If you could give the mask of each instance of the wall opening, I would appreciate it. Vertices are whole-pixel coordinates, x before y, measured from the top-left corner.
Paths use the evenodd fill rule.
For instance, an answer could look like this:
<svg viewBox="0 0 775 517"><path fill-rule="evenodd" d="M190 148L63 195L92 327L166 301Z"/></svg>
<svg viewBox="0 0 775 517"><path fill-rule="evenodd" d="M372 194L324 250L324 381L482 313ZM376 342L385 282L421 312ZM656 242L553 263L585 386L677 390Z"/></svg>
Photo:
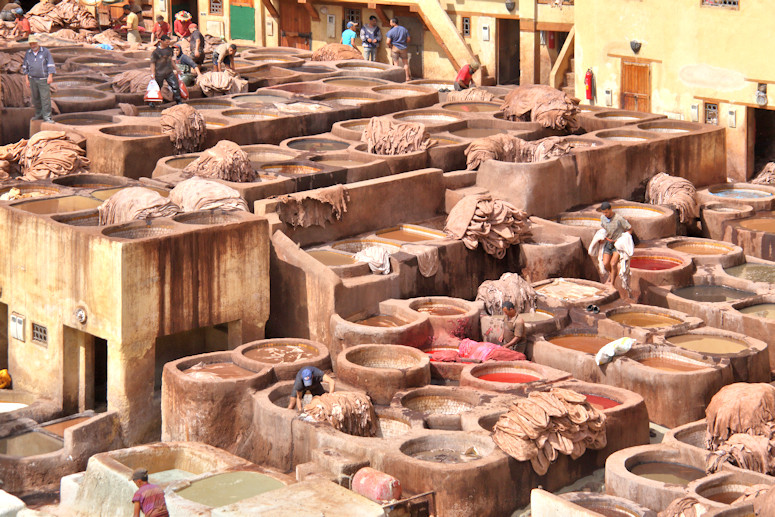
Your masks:
<svg viewBox="0 0 775 517"><path fill-rule="evenodd" d="M498 42L497 49L497 80L498 84L519 84L520 64L520 41L519 20L505 19L497 19L496 29Z"/></svg>
<svg viewBox="0 0 775 517"><path fill-rule="evenodd" d="M219 324L213 326L201 328L160 337L156 339L155 348L155 365L154 388L157 391L161 389L161 384L163 368L166 363L188 356L218 351L224 351L229 349L228 324Z"/></svg>
<svg viewBox="0 0 775 517"><path fill-rule="evenodd" d="M753 172L756 176L768 162L775 162L775 111L758 108L754 110L755 135L754 152L754 168Z"/></svg>
<svg viewBox="0 0 775 517"><path fill-rule="evenodd" d="M65 326L63 334L63 358L62 379L63 407L66 412L74 413L91 409L101 413L107 410L108 369L108 344L106 340L76 329Z"/></svg>

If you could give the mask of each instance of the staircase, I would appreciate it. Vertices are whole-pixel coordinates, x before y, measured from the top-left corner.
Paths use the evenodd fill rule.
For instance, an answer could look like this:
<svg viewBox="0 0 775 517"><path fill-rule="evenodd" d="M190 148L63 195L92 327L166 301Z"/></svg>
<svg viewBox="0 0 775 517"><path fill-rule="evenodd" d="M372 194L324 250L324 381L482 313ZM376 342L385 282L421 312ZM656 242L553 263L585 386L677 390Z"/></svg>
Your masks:
<svg viewBox="0 0 775 517"><path fill-rule="evenodd" d="M569 71L565 72L563 81L560 88L566 94L571 97L576 97L575 90L575 58L570 59Z"/></svg>

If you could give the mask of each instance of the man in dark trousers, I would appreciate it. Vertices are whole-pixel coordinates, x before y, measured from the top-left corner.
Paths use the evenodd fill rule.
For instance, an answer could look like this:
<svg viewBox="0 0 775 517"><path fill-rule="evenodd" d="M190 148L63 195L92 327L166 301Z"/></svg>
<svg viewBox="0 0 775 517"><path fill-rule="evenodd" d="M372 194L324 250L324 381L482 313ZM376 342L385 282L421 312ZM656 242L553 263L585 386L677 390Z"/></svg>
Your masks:
<svg viewBox="0 0 775 517"><path fill-rule="evenodd" d="M170 45L170 37L164 34L159 41L159 45L153 52L151 56L151 73L161 89L165 80L170 87L176 104L181 104L182 100L180 90L178 78L175 68L174 61L174 52Z"/></svg>
<svg viewBox="0 0 775 517"><path fill-rule="evenodd" d="M53 122L51 115L51 102L50 89L55 71L55 64L52 56L48 49L39 46L36 37L33 35L28 38L30 49L26 53L22 64L21 71L25 76L25 82L31 91L31 99L36 112L33 120L43 120L47 122Z"/></svg>
<svg viewBox="0 0 775 517"><path fill-rule="evenodd" d="M297 373L289 402L288 409L292 409L297 408L300 412L302 409L302 400L307 391L313 396L318 396L327 393L322 385L324 381L328 383L330 388L330 392L334 392L335 388L335 380L316 367L305 367Z"/></svg>
<svg viewBox="0 0 775 517"><path fill-rule="evenodd" d="M191 58L196 64L201 66L204 62L205 58L205 41L204 37L199 29L197 24L193 23L188 27L191 32L189 39L189 49Z"/></svg>

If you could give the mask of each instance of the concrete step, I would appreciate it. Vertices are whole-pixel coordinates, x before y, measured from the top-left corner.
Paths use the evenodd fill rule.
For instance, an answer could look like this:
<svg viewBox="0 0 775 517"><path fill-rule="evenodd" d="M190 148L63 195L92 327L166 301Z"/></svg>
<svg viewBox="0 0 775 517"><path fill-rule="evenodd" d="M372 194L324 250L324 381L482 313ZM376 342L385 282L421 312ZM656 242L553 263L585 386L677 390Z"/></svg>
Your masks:
<svg viewBox="0 0 775 517"><path fill-rule="evenodd" d="M565 77L565 81L564 85L567 86L574 85L575 83L575 73L573 72L566 72Z"/></svg>

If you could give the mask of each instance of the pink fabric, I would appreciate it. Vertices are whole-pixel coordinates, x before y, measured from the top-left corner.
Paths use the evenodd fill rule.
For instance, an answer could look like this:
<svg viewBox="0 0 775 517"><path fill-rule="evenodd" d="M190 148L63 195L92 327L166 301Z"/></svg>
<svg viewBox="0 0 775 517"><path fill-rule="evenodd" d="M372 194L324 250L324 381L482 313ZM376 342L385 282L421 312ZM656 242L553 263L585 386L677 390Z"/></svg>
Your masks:
<svg viewBox="0 0 775 517"><path fill-rule="evenodd" d="M492 343L482 342L477 342L470 339L463 339L460 344L459 349L459 353L461 357L471 359L478 360L482 362L486 361L488 356L497 348L501 348L497 345Z"/></svg>

